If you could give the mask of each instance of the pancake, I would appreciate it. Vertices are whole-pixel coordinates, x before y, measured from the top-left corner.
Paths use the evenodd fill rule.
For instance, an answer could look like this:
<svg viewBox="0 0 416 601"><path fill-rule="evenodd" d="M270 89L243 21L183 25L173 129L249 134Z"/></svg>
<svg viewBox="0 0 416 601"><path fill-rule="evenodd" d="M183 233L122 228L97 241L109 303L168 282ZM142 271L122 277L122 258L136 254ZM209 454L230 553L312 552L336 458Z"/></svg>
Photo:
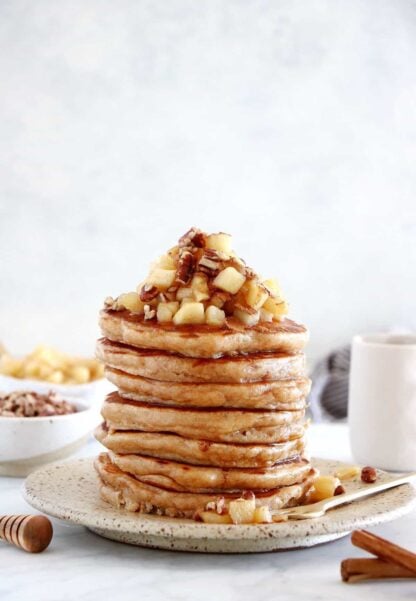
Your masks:
<svg viewBox="0 0 416 601"><path fill-rule="evenodd" d="M291 461L283 462L271 467L261 469L257 468L231 469L208 466L197 466L138 455L122 455L110 453L110 461L124 472L132 475L142 482L171 490L203 493L220 492L238 490L259 490L270 489L299 483L305 478L310 469L310 465L305 459L297 458Z"/></svg>
<svg viewBox="0 0 416 601"><path fill-rule="evenodd" d="M206 325L177 327L171 323L156 323L144 320L142 316L135 315L127 311L114 311L110 309L103 309L100 314L100 327L103 335L110 340L145 349L156 349L180 354L189 357L214 358L230 354L265 352L297 353L303 349L308 339L308 331L304 326L288 319L277 322L263 323L250 327L242 327L241 323L236 330L227 327L217 328Z"/></svg>
<svg viewBox="0 0 416 601"><path fill-rule="evenodd" d="M106 378L118 388L121 396L134 400L152 402L166 405L204 407L224 407L253 409L282 410L298 410L306 408L306 397L310 389L310 380L306 378L295 380L284 380L275 382L235 384L187 383L172 382L172 383L144 378L106 367L105 372Z"/></svg>
<svg viewBox="0 0 416 601"><path fill-rule="evenodd" d="M142 482L131 475L123 472L118 467L111 463L109 456L104 453L98 456L94 464L103 485L101 489L101 495L103 499L118 508L124 508L129 511L147 513L155 513L172 517L192 518L197 511L204 510L207 504L218 499L219 495L215 493L180 492ZM272 510L299 504L302 500L313 483L316 473L312 467L303 481L297 484L272 489L256 493L256 506L267 505ZM242 490L234 493L227 493L220 495L225 501L226 508L230 500L241 496Z"/></svg>
<svg viewBox="0 0 416 601"><path fill-rule="evenodd" d="M118 430L137 430L155 432L173 432L185 437L223 442L252 443L269 443L280 442L301 436L304 430L303 419L305 411L271 411L251 410L212 408L196 408L178 407L158 405L122 398L117 392L109 394L102 408L102 415L109 427Z"/></svg>
<svg viewBox="0 0 416 601"><path fill-rule="evenodd" d="M131 374L158 381L188 383L231 383L260 382L297 378L303 376L305 372L305 358L303 353L289 354L268 352L219 357L215 359L197 359L157 350L139 349L102 338L97 344L97 358L110 367Z"/></svg>
<svg viewBox="0 0 416 601"><path fill-rule="evenodd" d="M240 444L211 442L206 440L188 439L175 434L134 431L125 431L109 430L103 423L95 431L95 437L109 450L122 454L137 454L197 465L208 465L226 468L264 468L272 466L280 461L304 455L305 449L305 442L303 437L276 444Z"/></svg>

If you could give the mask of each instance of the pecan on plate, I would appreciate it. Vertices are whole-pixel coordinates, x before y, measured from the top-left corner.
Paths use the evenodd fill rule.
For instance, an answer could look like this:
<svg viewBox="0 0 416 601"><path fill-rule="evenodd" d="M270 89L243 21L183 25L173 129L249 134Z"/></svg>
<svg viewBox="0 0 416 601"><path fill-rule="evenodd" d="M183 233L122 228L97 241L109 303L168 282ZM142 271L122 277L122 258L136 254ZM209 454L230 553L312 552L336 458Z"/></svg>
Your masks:
<svg viewBox="0 0 416 601"><path fill-rule="evenodd" d="M362 468L361 473L361 480L366 483L374 483L377 479L377 472L375 468L370 466L366 466Z"/></svg>

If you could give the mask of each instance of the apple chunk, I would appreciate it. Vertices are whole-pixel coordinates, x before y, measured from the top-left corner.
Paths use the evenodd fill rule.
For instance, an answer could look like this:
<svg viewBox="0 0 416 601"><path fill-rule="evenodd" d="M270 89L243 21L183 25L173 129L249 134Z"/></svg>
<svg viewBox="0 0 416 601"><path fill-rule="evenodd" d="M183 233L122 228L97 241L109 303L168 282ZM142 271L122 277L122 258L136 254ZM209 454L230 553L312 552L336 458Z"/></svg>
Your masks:
<svg viewBox="0 0 416 601"><path fill-rule="evenodd" d="M144 304L141 300L137 292L127 292L129 293L124 293L119 296L117 300L117 304L125 308L133 313L142 314L144 311Z"/></svg>
<svg viewBox="0 0 416 601"><path fill-rule="evenodd" d="M233 522L228 514L218 514L212 511L204 511L199 513L199 517L201 518L204 523L215 524L229 524Z"/></svg>
<svg viewBox="0 0 416 601"><path fill-rule="evenodd" d="M145 283L151 286L156 286L160 290L165 290L169 288L174 283L176 275L176 271L175 270L155 268L150 274Z"/></svg>
<svg viewBox="0 0 416 601"><path fill-rule="evenodd" d="M232 239L231 235L223 233L219 233L217 234L212 234L207 236L206 243L206 248L211 249L229 254L232 250Z"/></svg>
<svg viewBox="0 0 416 601"><path fill-rule="evenodd" d="M223 290L232 294L236 294L240 289L243 285L246 279L245 276L238 272L235 268L230 266L221 271L220 272L213 281L213 285L217 288Z"/></svg>
<svg viewBox="0 0 416 601"><path fill-rule="evenodd" d="M226 316L224 311L214 305L210 305L206 310L205 316L207 324L213 326L220 326L224 324Z"/></svg>
<svg viewBox="0 0 416 601"><path fill-rule="evenodd" d="M173 317L173 323L176 325L199 324L203 324L205 321L205 316L204 307L203 303L197 302L187 302L186 304L182 305Z"/></svg>
<svg viewBox="0 0 416 601"><path fill-rule="evenodd" d="M268 298L261 308L269 312L273 315L274 319L278 320L282 317L288 313L288 306L286 301L279 301L273 298Z"/></svg>
<svg viewBox="0 0 416 601"><path fill-rule="evenodd" d="M253 523L254 517L255 508L256 508L254 499L237 499L229 502L229 513L232 520L234 524L246 524Z"/></svg>

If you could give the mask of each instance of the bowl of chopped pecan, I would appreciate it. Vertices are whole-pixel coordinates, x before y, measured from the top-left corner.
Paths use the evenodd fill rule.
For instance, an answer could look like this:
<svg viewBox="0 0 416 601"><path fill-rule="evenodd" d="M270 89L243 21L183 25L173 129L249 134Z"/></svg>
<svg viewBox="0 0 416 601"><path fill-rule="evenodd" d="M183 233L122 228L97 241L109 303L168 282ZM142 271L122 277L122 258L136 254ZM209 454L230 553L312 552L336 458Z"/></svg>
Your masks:
<svg viewBox="0 0 416 601"><path fill-rule="evenodd" d="M41 465L70 456L85 444L91 432L100 421L99 413L97 407L89 407L76 398L61 397L59 393L52 391L46 393L24 390L17 390L10 392L0 393L0 475L21 477L26 475Z"/></svg>
<svg viewBox="0 0 416 601"><path fill-rule="evenodd" d="M77 398L86 405L101 405L103 398L112 388L104 377L103 366L95 358L75 356L46 345L40 345L27 355L19 356L8 351L0 345L0 391L7 392L19 391L23 389L45 394L52 390L61 394L64 398L69 397Z"/></svg>

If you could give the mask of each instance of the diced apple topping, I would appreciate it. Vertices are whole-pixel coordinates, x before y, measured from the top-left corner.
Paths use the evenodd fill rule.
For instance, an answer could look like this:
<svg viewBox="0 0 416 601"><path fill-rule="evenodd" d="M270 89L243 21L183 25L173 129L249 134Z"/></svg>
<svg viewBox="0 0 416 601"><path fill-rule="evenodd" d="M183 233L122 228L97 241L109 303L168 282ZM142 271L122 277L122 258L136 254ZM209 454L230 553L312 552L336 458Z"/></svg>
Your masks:
<svg viewBox="0 0 416 601"><path fill-rule="evenodd" d="M263 308L261 308L260 311L260 321L262 322L269 323L273 321L273 313L270 312Z"/></svg>
<svg viewBox="0 0 416 601"><path fill-rule="evenodd" d="M270 293L275 297L280 297L281 293L279 284L276 279L272 278L271 279L267 279L263 281L263 284Z"/></svg>
<svg viewBox="0 0 416 601"><path fill-rule="evenodd" d="M108 297L105 302L105 309L113 311L127 310L141 316L150 323L155 320L161 323L172 322L176 325L197 324L228 328L235 327L238 320L246 328L254 327L259 323L268 323L281 320L288 312L288 306L282 295L279 285L275 279L263 280L235 254L232 248L232 237L224 233L207 234L196 228L191 228L179 240L178 244L159 257L152 265L148 276L137 288L137 292L122 294L117 298Z"/></svg>
<svg viewBox="0 0 416 601"><path fill-rule="evenodd" d="M240 273L233 267L227 267L217 275L213 281L213 286L220 289L235 295L240 289L246 280L245 276Z"/></svg>
<svg viewBox="0 0 416 601"><path fill-rule="evenodd" d="M176 266L175 262L172 257L168 254L164 254L166 255L163 255L157 259L153 266L155 268L159 268L165 270L175 270L176 272Z"/></svg>
<svg viewBox="0 0 416 601"><path fill-rule="evenodd" d="M157 314L156 314L158 322L170 322L173 320L173 316L175 315L179 308L179 302L175 301L176 302L160 302L157 307Z"/></svg>
<svg viewBox="0 0 416 601"><path fill-rule="evenodd" d="M239 309L235 309L233 315L240 321L245 325L249 327L255 326L259 321L260 315L260 311L249 312Z"/></svg>
<svg viewBox="0 0 416 601"><path fill-rule="evenodd" d="M160 290L167 290L174 283L176 274L175 270L155 268L149 275L146 281L147 285L154 286Z"/></svg>
<svg viewBox="0 0 416 601"><path fill-rule="evenodd" d="M231 235L223 233L216 234L212 234L206 237L206 248L213 249L225 253L229 255L232 251L232 239Z"/></svg>
<svg viewBox="0 0 416 601"><path fill-rule="evenodd" d="M264 304L262 308L268 311L273 315L274 319L278 320L282 317L288 313L288 306L286 301L278 301L273 298L268 298Z"/></svg>
<svg viewBox="0 0 416 601"><path fill-rule="evenodd" d="M183 287L178 289L176 294L176 298L178 301L182 301L185 299L193 299L193 292L191 288L185 288Z"/></svg>
<svg viewBox="0 0 416 601"><path fill-rule="evenodd" d="M117 303L129 311L133 313L142 314L144 313L144 304L141 300L137 292L129 292L120 295L117 300Z"/></svg>
<svg viewBox="0 0 416 601"><path fill-rule="evenodd" d="M221 327L224 323L226 318L225 312L213 305L207 307L205 314L205 320L208 325Z"/></svg>
<svg viewBox="0 0 416 601"><path fill-rule="evenodd" d="M191 284L191 289L193 297L197 302L208 300L210 296L208 285L208 279L206 275L202 274L195 274L192 279Z"/></svg>
<svg viewBox="0 0 416 601"><path fill-rule="evenodd" d="M173 323L176 325L201 324L205 323L205 318L204 307L203 303L197 302L188 302L180 307L173 317Z"/></svg>
<svg viewBox="0 0 416 601"><path fill-rule="evenodd" d="M261 308L267 300L269 298L269 294L266 288L257 282L253 279L246 281L245 288L245 298L248 305L256 310Z"/></svg>

